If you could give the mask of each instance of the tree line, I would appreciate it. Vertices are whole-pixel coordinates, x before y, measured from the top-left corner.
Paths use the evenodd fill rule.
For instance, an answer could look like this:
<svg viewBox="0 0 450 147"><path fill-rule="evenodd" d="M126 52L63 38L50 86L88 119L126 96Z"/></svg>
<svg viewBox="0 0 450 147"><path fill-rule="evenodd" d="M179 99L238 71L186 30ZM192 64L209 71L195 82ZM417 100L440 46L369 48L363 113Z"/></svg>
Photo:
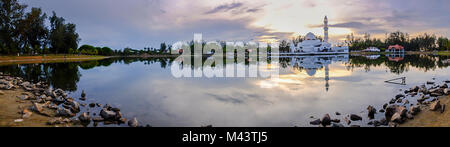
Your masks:
<svg viewBox="0 0 450 147"><path fill-rule="evenodd" d="M41 8L37 8L33 7L29 12L24 12L28 6L24 4L20 4L17 0L0 0L0 54L25 54L32 55L36 54L61 53L68 53L72 50L77 49L80 39L78 34L76 31L76 25L72 23L66 23L64 17L58 17L54 11L49 18L46 13L43 12ZM49 22L50 26L46 26L47 21Z"/></svg>
<svg viewBox="0 0 450 147"><path fill-rule="evenodd" d="M406 51L448 51L450 48L450 40L446 37L436 37L435 35L431 35L426 33L419 35L415 37L411 37L408 33L398 31L387 34L384 40L379 39L370 37L370 34L366 33L362 37L355 37L353 34L347 35L345 43L349 45L350 50L356 51L365 49L369 47L376 47L384 51L389 45L397 45L395 44L402 45Z"/></svg>

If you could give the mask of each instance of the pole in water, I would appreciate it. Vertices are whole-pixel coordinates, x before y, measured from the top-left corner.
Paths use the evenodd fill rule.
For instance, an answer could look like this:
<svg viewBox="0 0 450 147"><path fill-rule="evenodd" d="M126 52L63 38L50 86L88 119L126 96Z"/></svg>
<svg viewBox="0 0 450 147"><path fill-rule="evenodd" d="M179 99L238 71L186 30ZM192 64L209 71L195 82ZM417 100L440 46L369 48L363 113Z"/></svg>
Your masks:
<svg viewBox="0 0 450 147"><path fill-rule="evenodd" d="M385 81L384 82L393 84L406 85L406 77L399 77L401 78L397 78ZM393 82L397 80L403 80L400 82Z"/></svg>

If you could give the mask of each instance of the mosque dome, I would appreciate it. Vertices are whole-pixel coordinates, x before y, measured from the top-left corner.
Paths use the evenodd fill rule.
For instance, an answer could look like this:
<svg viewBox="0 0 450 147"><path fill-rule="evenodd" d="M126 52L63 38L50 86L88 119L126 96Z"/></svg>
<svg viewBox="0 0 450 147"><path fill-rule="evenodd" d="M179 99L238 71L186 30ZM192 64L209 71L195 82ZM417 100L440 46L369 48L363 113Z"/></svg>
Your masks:
<svg viewBox="0 0 450 147"><path fill-rule="evenodd" d="M310 76L314 76L316 72L316 69L306 69L307 74Z"/></svg>
<svg viewBox="0 0 450 147"><path fill-rule="evenodd" d="M313 33L309 32L305 37L306 40L315 40L316 38L316 37Z"/></svg>

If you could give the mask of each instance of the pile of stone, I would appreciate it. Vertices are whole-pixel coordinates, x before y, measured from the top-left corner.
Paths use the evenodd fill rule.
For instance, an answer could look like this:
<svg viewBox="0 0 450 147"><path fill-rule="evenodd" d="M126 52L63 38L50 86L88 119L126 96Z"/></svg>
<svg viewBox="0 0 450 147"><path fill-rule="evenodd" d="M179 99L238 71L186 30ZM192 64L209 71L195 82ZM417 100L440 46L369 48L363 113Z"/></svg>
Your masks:
<svg viewBox="0 0 450 147"><path fill-rule="evenodd" d="M22 117L19 122L25 121L22 119L29 118L34 113L46 116L50 118L47 123L49 125L57 125L61 124L68 125L79 125L88 126L91 122L94 122L94 126L97 126L99 122L104 122L104 124L118 124L118 125L126 123L127 119L122 114L119 108L114 108L107 104L99 112L100 116L92 117L89 112L85 112L81 113L81 107L83 107L87 104L81 104L71 97L62 89L52 89L49 85L42 82L34 83L26 81L19 77L15 77L4 75L0 75L0 89L5 90L10 90L22 88L26 91L22 95L18 97L21 101L29 101L33 104L27 108L21 108ZM134 118L128 121L128 125L131 127L138 127L139 124L136 118ZM83 89L80 100L86 100L86 95ZM90 107L100 106L102 105L97 103Z"/></svg>
<svg viewBox="0 0 450 147"><path fill-rule="evenodd" d="M450 81L446 81L439 85L434 82L429 81L424 84L420 86L415 86L409 89L404 91L402 94L398 94L387 103L383 105L381 109L378 112L383 113L385 117L379 120L375 120L375 115L377 111L373 106L367 106L367 112L369 120L368 125L377 127L378 126L386 126L395 127L403 123L409 119L413 119L415 115L416 115L424 109L427 108L432 111L438 111L442 113L445 111L445 105L440 103L439 99L441 96L445 96L449 95L449 89L448 85L447 85ZM331 119L328 113L321 119L317 119L310 122L311 125L320 125L325 127L329 126L334 127L342 127L345 125L339 124L340 120L338 119ZM345 124L350 125L352 121L361 121L362 117L358 115L354 114L350 114L344 118ZM415 105L406 98L408 97L413 98L417 98L417 102ZM358 125L351 125L352 128Z"/></svg>

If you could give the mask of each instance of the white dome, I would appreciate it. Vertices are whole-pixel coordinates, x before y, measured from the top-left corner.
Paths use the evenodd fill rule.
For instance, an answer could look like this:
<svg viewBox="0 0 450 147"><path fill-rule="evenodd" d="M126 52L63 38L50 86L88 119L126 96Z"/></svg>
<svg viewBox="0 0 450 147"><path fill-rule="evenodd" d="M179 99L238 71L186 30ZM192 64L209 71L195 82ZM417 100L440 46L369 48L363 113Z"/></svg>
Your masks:
<svg viewBox="0 0 450 147"><path fill-rule="evenodd" d="M307 74L310 76L314 76L316 72L316 69L306 69Z"/></svg>
<svg viewBox="0 0 450 147"><path fill-rule="evenodd" d="M315 40L316 38L314 34L310 32L305 36L306 41L307 40Z"/></svg>

